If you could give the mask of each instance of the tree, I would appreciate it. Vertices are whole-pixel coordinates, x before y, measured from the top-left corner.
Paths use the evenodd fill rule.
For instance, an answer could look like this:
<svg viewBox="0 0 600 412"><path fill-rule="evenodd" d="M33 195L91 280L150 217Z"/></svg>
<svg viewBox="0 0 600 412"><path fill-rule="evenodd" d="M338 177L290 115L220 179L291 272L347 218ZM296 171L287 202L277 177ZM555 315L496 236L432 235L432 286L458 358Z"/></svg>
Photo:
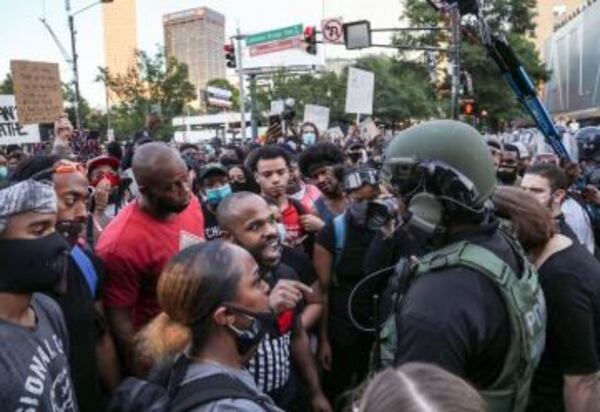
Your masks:
<svg viewBox="0 0 600 412"><path fill-rule="evenodd" d="M509 86L501 77L499 69L487 55L485 48L468 36L463 36L461 47L462 67L473 77L474 97L479 109L488 112L487 120L492 129L497 130L518 117L525 117L526 115ZM536 0L495 0L486 3L485 16L494 34L506 37L535 83L547 80L548 76L528 36L535 30L534 15ZM437 12L421 0L407 0L402 18L409 24L416 26L441 26L446 24ZM395 39L396 43L407 44L419 43L441 47L447 46L448 36L444 34L403 34ZM444 109L449 99L450 78L446 77L437 87L438 108ZM476 22L472 17L464 17L462 21L463 25L472 29L474 33L478 33ZM434 60L439 68L449 57L439 53ZM418 61L425 64L429 55L423 53ZM400 59L412 60L411 56L401 52Z"/></svg>
<svg viewBox="0 0 600 412"><path fill-rule="evenodd" d="M159 111L162 119L161 127L158 133L159 137L167 141L173 136L173 128L171 124L173 117L182 114L187 103L196 98L196 91L194 86L189 82L187 65L179 62L174 58L165 55L164 49L159 48L154 57L142 51L136 51L136 64L129 69L125 74L111 74L107 68L100 68L100 74L97 79L104 83L119 102L111 111L115 134L120 137L129 136L144 127L147 116L154 111Z"/></svg>
<svg viewBox="0 0 600 412"><path fill-rule="evenodd" d="M14 94L12 79L11 73L7 73L2 83L0 83L0 94L7 94L11 95Z"/></svg>

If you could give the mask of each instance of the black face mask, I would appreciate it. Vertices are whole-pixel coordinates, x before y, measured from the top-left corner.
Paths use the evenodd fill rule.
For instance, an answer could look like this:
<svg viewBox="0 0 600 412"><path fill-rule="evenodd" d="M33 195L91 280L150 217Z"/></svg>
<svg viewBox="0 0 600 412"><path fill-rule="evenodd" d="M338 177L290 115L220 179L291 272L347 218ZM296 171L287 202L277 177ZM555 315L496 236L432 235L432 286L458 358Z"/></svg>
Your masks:
<svg viewBox="0 0 600 412"><path fill-rule="evenodd" d="M0 261L2 265L0 280L0 292L29 294L35 292L41 292L54 291L65 279L70 247L59 233L55 232L37 239L0 239Z"/></svg>
<svg viewBox="0 0 600 412"><path fill-rule="evenodd" d="M497 172L497 177L500 182L505 185L510 185L510 186L514 185L518 176L517 171L513 169L499 169Z"/></svg>
<svg viewBox="0 0 600 412"><path fill-rule="evenodd" d="M249 187L248 183L234 182L233 181L230 185L233 192L249 191Z"/></svg>
<svg viewBox="0 0 600 412"><path fill-rule="evenodd" d="M79 239L82 234L84 226L84 222L75 220L64 220L66 221L57 222L56 227L56 231L62 235L71 245L75 245Z"/></svg>
<svg viewBox="0 0 600 412"><path fill-rule="evenodd" d="M246 329L241 330L232 325L228 325L229 329L233 332L236 337L236 343L238 352L240 356L245 357L258 345L267 333L273 333L277 331L276 319L273 312L256 313L239 308L230 306L226 306L229 311L252 321L251 325Z"/></svg>
<svg viewBox="0 0 600 412"><path fill-rule="evenodd" d="M358 202L352 202L347 206L347 210L350 215L352 220L357 226L362 227L366 226L368 206L368 201L360 201Z"/></svg>
<svg viewBox="0 0 600 412"><path fill-rule="evenodd" d="M359 161L362 157L362 153L358 152L350 152L352 153L348 153L348 157L352 160L351 161L355 163Z"/></svg>

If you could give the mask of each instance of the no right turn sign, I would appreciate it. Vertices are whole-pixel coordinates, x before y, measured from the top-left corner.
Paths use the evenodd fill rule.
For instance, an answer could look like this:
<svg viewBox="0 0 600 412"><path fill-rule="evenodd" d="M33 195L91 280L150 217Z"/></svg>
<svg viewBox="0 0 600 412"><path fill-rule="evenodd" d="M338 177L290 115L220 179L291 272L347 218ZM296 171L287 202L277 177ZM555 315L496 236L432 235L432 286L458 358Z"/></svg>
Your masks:
<svg viewBox="0 0 600 412"><path fill-rule="evenodd" d="M321 22L321 29L323 36L323 41L326 43L334 43L336 44L343 43L343 20L340 16L339 18L332 18L326 19Z"/></svg>

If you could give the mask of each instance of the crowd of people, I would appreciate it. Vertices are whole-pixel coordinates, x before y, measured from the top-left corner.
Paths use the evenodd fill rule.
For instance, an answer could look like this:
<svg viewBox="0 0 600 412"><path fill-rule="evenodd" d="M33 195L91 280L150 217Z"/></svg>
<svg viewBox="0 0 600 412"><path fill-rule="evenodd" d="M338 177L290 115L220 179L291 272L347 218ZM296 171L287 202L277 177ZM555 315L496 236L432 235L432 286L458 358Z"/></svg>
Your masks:
<svg viewBox="0 0 600 412"><path fill-rule="evenodd" d="M600 156L573 162L552 155L536 156L523 147L486 137L467 124L448 120L427 121L387 138L363 139L356 128L340 141L331 141L309 123L289 137L273 126L259 143L170 144L153 139L153 125L137 133L125 148L113 142L88 159L69 144L74 129L64 117L55 124L55 140L51 151L29 155L17 147L0 154L0 360L4 374L0 390L3 411L203 411L395 411L589 412L600 410L600 191L592 179Z"/></svg>

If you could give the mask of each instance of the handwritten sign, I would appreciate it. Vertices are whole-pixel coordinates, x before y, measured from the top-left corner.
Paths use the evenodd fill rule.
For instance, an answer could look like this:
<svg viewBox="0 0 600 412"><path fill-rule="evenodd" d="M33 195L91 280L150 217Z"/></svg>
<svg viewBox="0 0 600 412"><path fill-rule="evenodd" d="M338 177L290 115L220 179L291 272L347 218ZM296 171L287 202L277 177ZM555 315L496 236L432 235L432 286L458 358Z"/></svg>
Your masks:
<svg viewBox="0 0 600 412"><path fill-rule="evenodd" d="M346 113L368 114L372 114L374 87L374 73L350 67L349 69L348 76L346 100L346 105L345 109Z"/></svg>
<svg viewBox="0 0 600 412"><path fill-rule="evenodd" d="M15 95L0 95L0 146L4 145L30 143L40 143L40 138L39 127L36 125L22 126L18 120L17 108L15 104Z"/></svg>
<svg viewBox="0 0 600 412"><path fill-rule="evenodd" d="M310 122L316 125L319 130L322 131L326 130L329 126L330 110L328 107L306 104L304 110L304 122Z"/></svg>
<svg viewBox="0 0 600 412"><path fill-rule="evenodd" d="M58 64L50 63L12 60L11 63L11 69L16 99L16 105L19 109L19 119L21 124L53 123L64 112L63 105L61 84L58 67Z"/></svg>

